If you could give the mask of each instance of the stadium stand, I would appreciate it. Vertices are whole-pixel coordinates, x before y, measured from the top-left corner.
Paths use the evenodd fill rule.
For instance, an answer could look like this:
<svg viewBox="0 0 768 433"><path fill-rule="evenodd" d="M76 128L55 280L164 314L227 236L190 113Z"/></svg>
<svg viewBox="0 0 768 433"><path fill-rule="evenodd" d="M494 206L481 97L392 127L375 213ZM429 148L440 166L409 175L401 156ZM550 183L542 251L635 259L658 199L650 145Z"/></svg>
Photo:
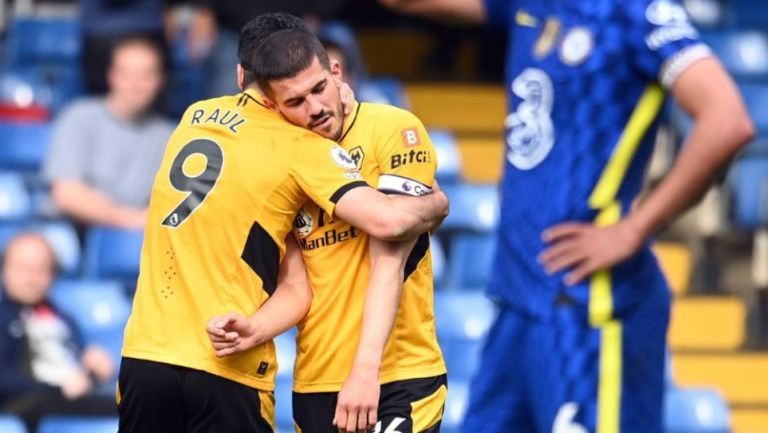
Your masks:
<svg viewBox="0 0 768 433"><path fill-rule="evenodd" d="M26 428L20 419L14 416L6 415L0 415L0 430L4 433L28 433Z"/></svg>
<svg viewBox="0 0 768 433"><path fill-rule="evenodd" d="M122 281L128 287L133 289L139 272L139 260L143 236L143 232L103 227L91 227L86 235L84 258L84 277L94 279L110 279Z"/></svg>
<svg viewBox="0 0 768 433"><path fill-rule="evenodd" d="M113 433L117 431L118 425L118 418L90 417L62 416L53 416L42 419L37 433Z"/></svg>

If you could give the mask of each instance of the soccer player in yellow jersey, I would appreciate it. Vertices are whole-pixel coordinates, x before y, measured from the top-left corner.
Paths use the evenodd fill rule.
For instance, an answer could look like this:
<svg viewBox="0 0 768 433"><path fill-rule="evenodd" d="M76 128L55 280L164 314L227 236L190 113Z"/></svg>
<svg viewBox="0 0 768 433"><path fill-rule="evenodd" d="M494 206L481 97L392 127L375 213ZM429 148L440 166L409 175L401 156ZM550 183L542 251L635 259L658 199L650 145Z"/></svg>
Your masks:
<svg viewBox="0 0 768 433"><path fill-rule="evenodd" d="M425 233L416 241L390 242L370 237L345 221L327 214L318 203L309 202L300 211L294 228L308 272L314 297L309 312L299 325L294 381L293 411L298 433L358 432L373 429L377 432L438 432L446 394L445 365L436 339L433 312L433 279L429 249L429 236ZM269 106L277 109L291 122L338 141L350 154L366 181L391 194L422 195L430 192L436 168L435 151L422 123L412 114L394 107L376 104L358 104L343 122L336 121L341 104L337 85L341 78L338 63L331 63L314 36L301 31L282 31L265 40L257 51L253 70ZM213 322L223 323L233 317L218 317Z"/></svg>
<svg viewBox="0 0 768 433"><path fill-rule="evenodd" d="M132 314L127 324L118 389L119 428L121 433L242 432L265 433L274 431L273 395L276 360L272 339L260 340L251 351L220 359L211 349L205 326L210 317L223 311L250 313L260 308L270 315L269 332L276 334L294 325L308 310L310 296L305 270L296 242L289 238L295 215L308 200L318 203L329 216L349 221L362 230L392 239L413 238L434 226L447 213L447 200L441 193L419 198L387 196L364 183L352 157L337 144L286 122L280 115L266 108L249 71L250 65L238 66L238 74L243 93L199 102L189 107L170 139L152 191L142 253L140 273ZM257 21L243 33L258 40L280 28L279 21ZM250 59L256 44L244 44L240 53Z"/></svg>

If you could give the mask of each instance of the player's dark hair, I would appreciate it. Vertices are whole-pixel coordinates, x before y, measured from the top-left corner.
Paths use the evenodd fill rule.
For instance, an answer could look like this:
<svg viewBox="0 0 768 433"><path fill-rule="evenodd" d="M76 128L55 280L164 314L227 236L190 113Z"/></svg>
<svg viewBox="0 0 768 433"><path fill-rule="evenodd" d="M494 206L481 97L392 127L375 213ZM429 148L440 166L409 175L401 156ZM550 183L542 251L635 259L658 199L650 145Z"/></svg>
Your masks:
<svg viewBox="0 0 768 433"><path fill-rule="evenodd" d="M290 30L301 31L311 33L311 31L304 21L297 17L286 13L266 13L255 17L246 24L241 30L239 35L238 52L238 59L245 72L244 86L251 84L254 80L252 71L253 69L252 60L259 44L275 33L284 30Z"/></svg>
<svg viewBox="0 0 768 433"><path fill-rule="evenodd" d="M269 82L273 80L279 80L293 77L306 69L317 59L326 70L331 71L330 61L326 51L315 35L303 31L283 30L269 37L258 46L252 61L254 77L262 90L266 92L271 92Z"/></svg>

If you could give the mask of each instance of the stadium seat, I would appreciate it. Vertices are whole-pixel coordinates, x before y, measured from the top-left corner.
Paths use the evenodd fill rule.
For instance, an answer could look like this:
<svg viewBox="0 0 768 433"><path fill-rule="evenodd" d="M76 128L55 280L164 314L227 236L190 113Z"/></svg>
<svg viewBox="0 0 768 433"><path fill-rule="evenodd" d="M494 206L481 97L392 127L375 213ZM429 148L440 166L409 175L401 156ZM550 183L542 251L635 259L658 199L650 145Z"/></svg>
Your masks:
<svg viewBox="0 0 768 433"><path fill-rule="evenodd" d="M718 56L724 65L737 79L768 80L768 36L761 32L755 31L720 31L707 33L702 37Z"/></svg>
<svg viewBox="0 0 768 433"><path fill-rule="evenodd" d="M723 6L719 0L683 0L683 3L695 25L700 28L711 28L720 26L723 24L724 18Z"/></svg>
<svg viewBox="0 0 768 433"><path fill-rule="evenodd" d="M445 191L451 201L451 211L440 229L447 230L468 230L480 232L490 232L497 226L499 207L499 197L498 186L491 184L462 184L450 187L446 186Z"/></svg>
<svg viewBox="0 0 768 433"><path fill-rule="evenodd" d="M441 288L444 282L446 271L446 262L445 251L440 240L437 236L432 236L430 242L432 265L435 288Z"/></svg>
<svg viewBox="0 0 768 433"><path fill-rule="evenodd" d="M38 79L37 75L23 75L17 72L5 71L0 74L0 101L5 106L23 109L38 107L49 107L52 103L53 94L51 88L44 82ZM44 111L42 116L37 115L37 120L45 120L48 116L48 112ZM0 120L5 120L6 117L14 118L6 110Z"/></svg>
<svg viewBox="0 0 768 433"><path fill-rule="evenodd" d="M77 416L48 416L41 420L37 433L115 433L118 428L118 417L99 417Z"/></svg>
<svg viewBox="0 0 768 433"><path fill-rule="evenodd" d="M668 389L665 396L664 419L665 433L729 433L731 429L727 405L723 398L717 391L709 389L680 389L672 387Z"/></svg>
<svg viewBox="0 0 768 433"><path fill-rule="evenodd" d="M20 174L9 172L0 172L0 220L20 220L29 217L31 213L31 199L25 185L24 180Z"/></svg>
<svg viewBox="0 0 768 433"><path fill-rule="evenodd" d="M0 415L0 432L5 433L27 433L27 429L23 423L20 419L14 416L10 415Z"/></svg>
<svg viewBox="0 0 768 433"><path fill-rule="evenodd" d="M495 235L487 233L461 233L452 238L447 277L447 283L450 287L466 289L484 289L487 285L493 263L495 248Z"/></svg>
<svg viewBox="0 0 768 433"><path fill-rule="evenodd" d="M275 385L275 419L278 430L293 431L292 400L292 375L277 377Z"/></svg>
<svg viewBox="0 0 768 433"><path fill-rule="evenodd" d="M82 95L84 87L80 70L77 66L59 65L55 64L51 65L16 66L10 71L19 75L32 78L35 82L42 83L43 88L50 90L50 103L45 107L56 113L75 98Z"/></svg>
<svg viewBox="0 0 768 433"><path fill-rule="evenodd" d="M284 377L291 378L293 374L294 361L296 353L295 344L295 340L297 331L295 327L274 338L276 349L278 365L278 370L277 375L280 377Z"/></svg>
<svg viewBox="0 0 768 433"><path fill-rule="evenodd" d="M141 250L143 238L143 232L139 230L124 230L106 227L93 227L86 233L85 248L85 266L84 271L85 277L93 279L112 279L119 280L131 287L135 287L136 279L138 275Z"/></svg>
<svg viewBox="0 0 768 433"><path fill-rule="evenodd" d="M495 315L494 306L481 292L436 292L435 297L435 308L436 330L448 368L450 378L462 378L466 379L472 376L477 368L484 337L490 327Z"/></svg>
<svg viewBox="0 0 768 433"><path fill-rule="evenodd" d="M733 200L732 213L733 222L737 226L744 229L753 229L759 226L768 224L768 155L757 155L752 157L748 156L737 161L732 169L730 180Z"/></svg>
<svg viewBox="0 0 768 433"><path fill-rule="evenodd" d="M441 425L440 433L460 433L460 426L467 408L469 389L469 382L466 380L454 380L449 378L448 390L446 402Z"/></svg>
<svg viewBox="0 0 768 433"><path fill-rule="evenodd" d="M24 123L14 123L2 122L0 126L0 159L0 169L7 170L34 172L39 170L47 149L50 138L51 126L46 122Z"/></svg>
<svg viewBox="0 0 768 433"><path fill-rule="evenodd" d="M454 135L449 131L438 129L430 129L428 132L436 150L438 165L436 174L436 178L440 184L444 186L457 183L461 180L461 156Z"/></svg>
<svg viewBox="0 0 768 433"><path fill-rule="evenodd" d="M51 63L73 65L77 63L80 57L81 47L81 37L79 20L70 18L17 18L12 23L9 33L7 49L11 65L37 65L45 63Z"/></svg>
<svg viewBox="0 0 768 433"><path fill-rule="evenodd" d="M34 223L31 226L31 230L41 233L48 241L51 245L56 255L59 266L64 275L71 276L78 274L80 270L81 252L80 242L75 227L69 222L65 220L49 221Z"/></svg>
<svg viewBox="0 0 768 433"><path fill-rule="evenodd" d="M118 366L123 338L123 331L131 310L131 305L122 287L117 282L98 281L62 280L56 283L51 295L52 300L55 305L75 320L82 333L86 344L96 344L103 347L109 351Z"/></svg>
<svg viewBox="0 0 768 433"><path fill-rule="evenodd" d="M388 104L403 108L408 109L410 105L408 102L404 87L401 81L395 78L389 77L378 77L376 78L369 78L365 80L366 85L375 86L386 98Z"/></svg>

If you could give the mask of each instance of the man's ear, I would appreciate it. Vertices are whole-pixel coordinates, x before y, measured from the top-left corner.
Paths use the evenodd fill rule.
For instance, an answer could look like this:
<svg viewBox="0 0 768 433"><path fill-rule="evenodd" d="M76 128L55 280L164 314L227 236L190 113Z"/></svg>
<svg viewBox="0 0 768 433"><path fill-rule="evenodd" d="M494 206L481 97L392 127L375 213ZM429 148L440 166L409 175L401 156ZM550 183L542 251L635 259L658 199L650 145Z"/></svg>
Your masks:
<svg viewBox="0 0 768 433"><path fill-rule="evenodd" d="M341 66L338 60L331 58L330 61L331 70L331 74L335 81L338 87L343 81L343 74Z"/></svg>
<svg viewBox="0 0 768 433"><path fill-rule="evenodd" d="M241 64L238 63L236 68L237 80L237 84L240 90L243 91L245 86L244 85L245 73L244 69Z"/></svg>

